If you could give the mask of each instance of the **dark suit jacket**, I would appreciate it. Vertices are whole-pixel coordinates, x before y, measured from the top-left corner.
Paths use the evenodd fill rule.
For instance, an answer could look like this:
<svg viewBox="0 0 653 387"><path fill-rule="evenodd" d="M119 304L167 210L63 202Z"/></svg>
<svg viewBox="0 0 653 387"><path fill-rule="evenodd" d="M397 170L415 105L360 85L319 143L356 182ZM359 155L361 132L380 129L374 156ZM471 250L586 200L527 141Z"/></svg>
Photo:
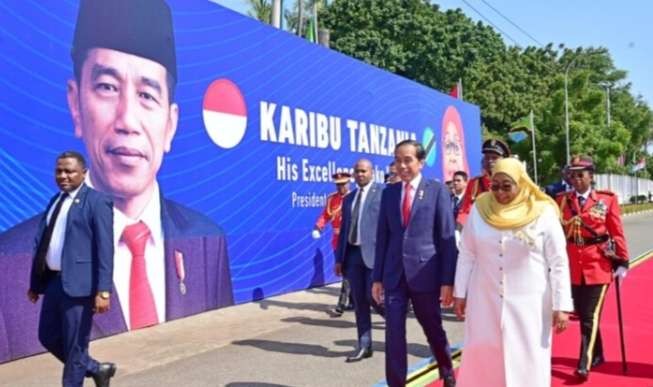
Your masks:
<svg viewBox="0 0 653 387"><path fill-rule="evenodd" d="M379 212L382 192L384 188L383 184L373 183L368 187L369 191L366 196L359 222L361 252L365 265L371 269L374 265L376 241L376 230L378 223ZM352 210L355 198L360 188L357 188L345 196L342 209L342 220L338 246L336 253L336 262L346 264L348 238L350 231L352 216Z"/></svg>
<svg viewBox="0 0 653 387"><path fill-rule="evenodd" d="M87 297L95 294L99 291L112 291L114 245L113 234L113 205L111 200L108 196L82 184L69 210L66 222L65 233L65 240L61 255L62 283L64 292L71 297ZM50 201L39 222L34 243L32 266L30 278L30 289L38 293L43 293L48 279L37 276L35 252L46 227L47 213L58 197L58 192Z"/></svg>
<svg viewBox="0 0 653 387"><path fill-rule="evenodd" d="M377 232L377 242L373 278L374 282L382 282L385 289L394 289L399 286L401 277L405 274L407 285L414 292L429 292L438 291L441 285L453 285L457 254L455 239L455 225L451 209L450 194L447 188L438 182L423 177L415 193L408 226L404 229L400 212L402 183L390 184L383 192Z"/></svg>
<svg viewBox="0 0 653 387"><path fill-rule="evenodd" d="M566 183L561 181L554 184L547 185L545 188L545 193L555 199L558 194L562 192L564 192L570 189L570 188Z"/></svg>
<svg viewBox="0 0 653 387"><path fill-rule="evenodd" d="M166 319L170 320L233 304L233 295L225 235L219 227L206 216L172 201L162 199L162 225L164 229L166 273ZM27 276L32 262L32 240L37 231L40 216L36 216L0 234L0 313L4 316L6 333L7 351L0 347L0 363L17 358L44 351L37 339L38 313L40 308L29 303L25 294L29 284ZM118 299L114 292L110 311L104 314L95 316L92 336L96 338L125 331L126 327ZM184 255L187 293L183 296L179 289L174 253L175 249ZM0 336L0 346L4 339Z"/></svg>

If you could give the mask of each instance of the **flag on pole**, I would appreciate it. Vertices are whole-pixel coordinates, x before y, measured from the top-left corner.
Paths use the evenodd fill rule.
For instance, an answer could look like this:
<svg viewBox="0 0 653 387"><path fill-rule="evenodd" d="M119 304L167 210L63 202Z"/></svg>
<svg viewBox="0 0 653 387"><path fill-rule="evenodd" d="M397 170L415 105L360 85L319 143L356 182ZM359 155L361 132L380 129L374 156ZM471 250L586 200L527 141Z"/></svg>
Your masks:
<svg viewBox="0 0 653 387"><path fill-rule="evenodd" d="M530 115L527 115L512 123L510 128L510 132L522 130L526 129L529 133L530 132L532 131Z"/></svg>
<svg viewBox="0 0 653 387"><path fill-rule="evenodd" d="M641 157L639 161L635 164L632 167L632 172L636 172L645 168L646 166L646 161L645 157Z"/></svg>
<svg viewBox="0 0 653 387"><path fill-rule="evenodd" d="M453 85L449 92L449 95L455 98L463 100L462 80L460 78L457 83Z"/></svg>
<svg viewBox="0 0 653 387"><path fill-rule="evenodd" d="M518 143L525 140L528 136L528 132L529 134L532 130L531 125L530 115L527 115L512 123L510 127L508 135L510 139L514 142Z"/></svg>

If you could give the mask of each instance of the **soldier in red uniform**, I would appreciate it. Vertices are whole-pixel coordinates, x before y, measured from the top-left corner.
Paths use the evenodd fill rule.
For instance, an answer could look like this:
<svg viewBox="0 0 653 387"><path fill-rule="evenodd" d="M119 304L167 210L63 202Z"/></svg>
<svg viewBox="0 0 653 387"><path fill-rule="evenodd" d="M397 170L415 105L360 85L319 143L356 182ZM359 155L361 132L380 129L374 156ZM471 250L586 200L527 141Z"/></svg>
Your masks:
<svg viewBox="0 0 653 387"><path fill-rule="evenodd" d="M628 260L628 252L623 230L619 204L616 195L609 191L592 189L594 167L592 159L587 156L578 156L573 158L569 168L570 178L573 190L558 194L556 200L559 204L564 229L568 240L567 249L570 262L570 268L574 305L581 324L581 340L579 361L576 374L582 381L587 380L590 368L604 362L602 343L599 327L600 316L606 292L614 276L625 277Z"/></svg>
<svg viewBox="0 0 653 387"><path fill-rule="evenodd" d="M330 221L332 228L332 236L331 243L335 253L337 249L342 218L341 209L344 197L349 193L349 185L351 174L344 172L340 172L331 175L336 185L336 192L331 193L327 198L326 205L316 222L312 234L314 239L320 238L322 231ZM341 315L346 308L348 310L353 308L353 304L351 300L351 294L349 285L345 278L343 279L340 296L334 311L337 315Z"/></svg>
<svg viewBox="0 0 653 387"><path fill-rule="evenodd" d="M481 193L489 191L491 183L491 170L497 160L510 156L510 149L507 144L502 141L495 139L489 139L484 142L482 148L483 157L482 162L483 171L481 175L473 178L468 181L466 189L460 205L459 204L456 220L458 230L462 229L470 212L474 202Z"/></svg>

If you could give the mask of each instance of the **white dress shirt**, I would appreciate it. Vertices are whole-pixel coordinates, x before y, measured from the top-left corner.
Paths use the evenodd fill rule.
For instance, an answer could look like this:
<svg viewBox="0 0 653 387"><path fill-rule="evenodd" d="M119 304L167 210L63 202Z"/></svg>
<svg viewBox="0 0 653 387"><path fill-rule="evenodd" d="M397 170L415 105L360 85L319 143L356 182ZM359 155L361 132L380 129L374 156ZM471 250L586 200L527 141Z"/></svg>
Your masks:
<svg viewBox="0 0 653 387"><path fill-rule="evenodd" d="M152 196L143 211L137 219L131 219L114 206L113 212L114 218L113 230L114 234L114 268L113 277L114 289L118 296L126 326L130 330L129 295L132 256L127 246L121 239L124 228L143 220L150 231L150 237L146 245L145 252L146 269L149 283L153 294L159 323L164 322L166 314L166 300L164 236L161 221L161 207L158 183L155 184Z"/></svg>
<svg viewBox="0 0 653 387"><path fill-rule="evenodd" d="M591 189L588 189L585 193L581 194L577 191L575 193L577 198L579 197L583 197L583 203L587 202L588 197L589 198L591 191Z"/></svg>
<svg viewBox="0 0 653 387"><path fill-rule="evenodd" d="M66 235L66 228L68 213L75 200L78 193L82 185L67 194L69 195L64 200L56 220L46 256L46 261L50 270L57 271L61 270L61 258ZM46 225L49 224L54 210L61 198L62 192L61 192L48 211Z"/></svg>
<svg viewBox="0 0 653 387"><path fill-rule="evenodd" d="M422 177L421 173L408 183L411 187L410 196L411 210L414 202L415 195L421 181ZM406 183L402 181L401 184L402 184L401 199L399 204L400 208L400 212L402 217L402 221L406 222L403 218L403 213L402 208L405 195L405 187Z"/></svg>

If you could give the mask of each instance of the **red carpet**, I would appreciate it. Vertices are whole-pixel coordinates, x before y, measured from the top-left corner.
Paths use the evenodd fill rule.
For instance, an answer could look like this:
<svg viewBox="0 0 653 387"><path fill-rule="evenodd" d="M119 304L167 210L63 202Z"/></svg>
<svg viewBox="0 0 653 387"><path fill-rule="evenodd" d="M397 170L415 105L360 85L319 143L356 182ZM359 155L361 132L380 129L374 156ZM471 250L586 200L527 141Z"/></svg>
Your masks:
<svg viewBox="0 0 653 387"><path fill-rule="evenodd" d="M621 293L627 366L627 375L622 374L622 369L615 284L610 285L602 316L601 329L606 359L605 363L591 370L589 379L583 386L602 386L653 387L653 258L642 261L630 271L621 286ZM579 382L574 375L579 349L579 325L577 321L572 321L567 331L559 335L554 335L552 362L552 386L578 385Z"/></svg>
<svg viewBox="0 0 653 387"><path fill-rule="evenodd" d="M582 384L574 375L579 349L579 326L577 321L572 321L568 329L560 335L554 335L552 361L552 386L557 387L561 386L580 385L584 387L653 387L653 258L653 251L643 256L633 265L621 287L622 311L624 322L624 332L626 349L627 373L623 375L622 370L615 285L611 285L607 295L602 316L601 328L606 362L591 370L589 380ZM441 387L442 383L436 380L437 372L430 372L411 381L410 386Z"/></svg>

